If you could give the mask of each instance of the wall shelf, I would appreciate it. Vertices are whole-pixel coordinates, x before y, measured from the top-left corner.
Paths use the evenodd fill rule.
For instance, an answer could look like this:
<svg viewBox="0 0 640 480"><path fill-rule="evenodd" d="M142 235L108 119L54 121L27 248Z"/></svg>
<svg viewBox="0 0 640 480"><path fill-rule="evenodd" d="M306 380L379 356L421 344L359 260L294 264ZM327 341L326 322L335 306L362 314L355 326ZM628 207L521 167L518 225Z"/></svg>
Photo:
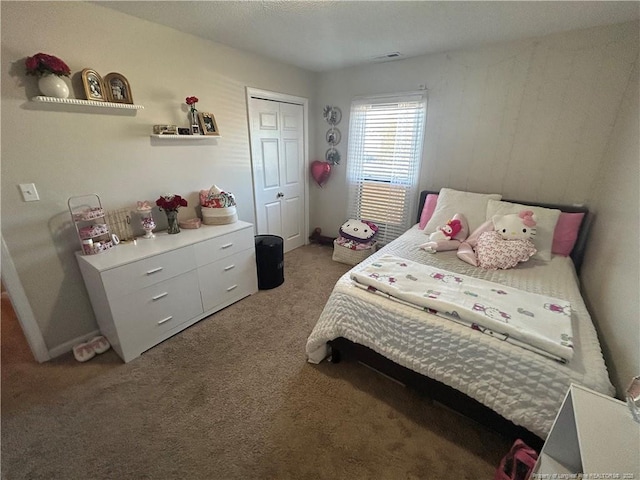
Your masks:
<svg viewBox="0 0 640 480"><path fill-rule="evenodd" d="M196 140L217 139L221 136L207 135L187 135L165 134L150 134L151 138L160 138L170 140Z"/></svg>
<svg viewBox="0 0 640 480"><path fill-rule="evenodd" d="M92 100L86 100L67 98L66 99L60 98L41 96L36 96L31 99L32 102L53 104L70 105L94 107L112 109L135 110L139 110L144 109L144 106L140 105L96 101Z"/></svg>

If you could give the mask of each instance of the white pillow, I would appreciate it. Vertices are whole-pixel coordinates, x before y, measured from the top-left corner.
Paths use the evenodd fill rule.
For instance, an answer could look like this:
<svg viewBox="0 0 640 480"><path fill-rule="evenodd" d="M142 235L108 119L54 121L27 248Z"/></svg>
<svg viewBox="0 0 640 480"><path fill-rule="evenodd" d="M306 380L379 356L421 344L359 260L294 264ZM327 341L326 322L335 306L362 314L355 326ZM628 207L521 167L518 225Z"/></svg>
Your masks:
<svg viewBox="0 0 640 480"><path fill-rule="evenodd" d="M534 212L536 223L536 234L530 239L536 247L537 253L531 258L536 258L545 261L551 260L551 251L555 227L561 212L560 210L519 204L502 201L489 200L487 207L486 216L487 221L495 215L503 215L517 213L523 210L530 210Z"/></svg>
<svg viewBox="0 0 640 480"><path fill-rule="evenodd" d="M445 225L457 213L463 214L468 221L469 234L486 221L487 207L489 199L499 200L503 197L499 194L483 194L459 191L447 188L442 188L439 193L436 207L431 218L424 229L424 233L428 235L436 231L441 226Z"/></svg>

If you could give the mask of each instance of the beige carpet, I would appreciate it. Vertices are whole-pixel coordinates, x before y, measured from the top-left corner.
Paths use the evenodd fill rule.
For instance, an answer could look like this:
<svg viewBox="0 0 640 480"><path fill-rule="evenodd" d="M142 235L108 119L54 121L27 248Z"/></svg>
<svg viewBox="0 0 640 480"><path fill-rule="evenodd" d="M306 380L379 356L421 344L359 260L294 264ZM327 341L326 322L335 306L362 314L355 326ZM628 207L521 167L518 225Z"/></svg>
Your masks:
<svg viewBox="0 0 640 480"><path fill-rule="evenodd" d="M2 449L1 470L3 479L492 479L496 464L509 447L508 441L467 419L438 406L357 363L311 365L305 361L304 344L337 278L350 267L332 261L330 247L310 245L288 253L285 258L285 284L275 289L260 292L204 320L168 340L126 365L111 350L81 365L69 354L41 365L35 363L3 297L2 340Z"/></svg>

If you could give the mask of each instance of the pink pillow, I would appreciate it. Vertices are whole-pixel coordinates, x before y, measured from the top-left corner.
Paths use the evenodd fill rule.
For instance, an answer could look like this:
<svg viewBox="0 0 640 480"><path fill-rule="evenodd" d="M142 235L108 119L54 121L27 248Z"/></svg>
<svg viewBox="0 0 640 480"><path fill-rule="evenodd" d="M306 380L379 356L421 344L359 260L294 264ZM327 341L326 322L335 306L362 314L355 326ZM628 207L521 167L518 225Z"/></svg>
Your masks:
<svg viewBox="0 0 640 480"><path fill-rule="evenodd" d="M437 205L438 194L427 194L421 215L419 223L419 229L423 230L431 218L435 209Z"/></svg>
<svg viewBox="0 0 640 480"><path fill-rule="evenodd" d="M562 212L559 217L554 232L551 253L565 256L569 256L576 242L581 223L585 214L583 213L568 213Z"/></svg>

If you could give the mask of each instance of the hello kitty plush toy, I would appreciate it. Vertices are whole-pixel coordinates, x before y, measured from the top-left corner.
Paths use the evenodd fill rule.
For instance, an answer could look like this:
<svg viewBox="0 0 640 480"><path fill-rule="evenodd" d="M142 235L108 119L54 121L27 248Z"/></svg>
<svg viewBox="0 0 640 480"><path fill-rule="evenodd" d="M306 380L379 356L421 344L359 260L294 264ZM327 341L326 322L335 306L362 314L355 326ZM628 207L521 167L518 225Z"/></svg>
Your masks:
<svg viewBox="0 0 640 480"><path fill-rule="evenodd" d="M501 236L503 240L528 240L536 233L536 225L535 216L533 212L529 210L524 210L517 214L511 214L500 216L494 216L493 219L494 228Z"/></svg>
<svg viewBox="0 0 640 480"><path fill-rule="evenodd" d="M378 226L372 222L364 220L350 219L341 225L339 231L339 236L337 239L337 243L342 246L355 250L367 249L373 245L378 231Z"/></svg>
<svg viewBox="0 0 640 480"><path fill-rule="evenodd" d="M490 270L515 268L519 263L528 261L537 251L531 239L536 233L536 222L534 213L528 209L517 214L497 215L482 225L464 242L459 246L457 254L459 258L473 265Z"/></svg>

